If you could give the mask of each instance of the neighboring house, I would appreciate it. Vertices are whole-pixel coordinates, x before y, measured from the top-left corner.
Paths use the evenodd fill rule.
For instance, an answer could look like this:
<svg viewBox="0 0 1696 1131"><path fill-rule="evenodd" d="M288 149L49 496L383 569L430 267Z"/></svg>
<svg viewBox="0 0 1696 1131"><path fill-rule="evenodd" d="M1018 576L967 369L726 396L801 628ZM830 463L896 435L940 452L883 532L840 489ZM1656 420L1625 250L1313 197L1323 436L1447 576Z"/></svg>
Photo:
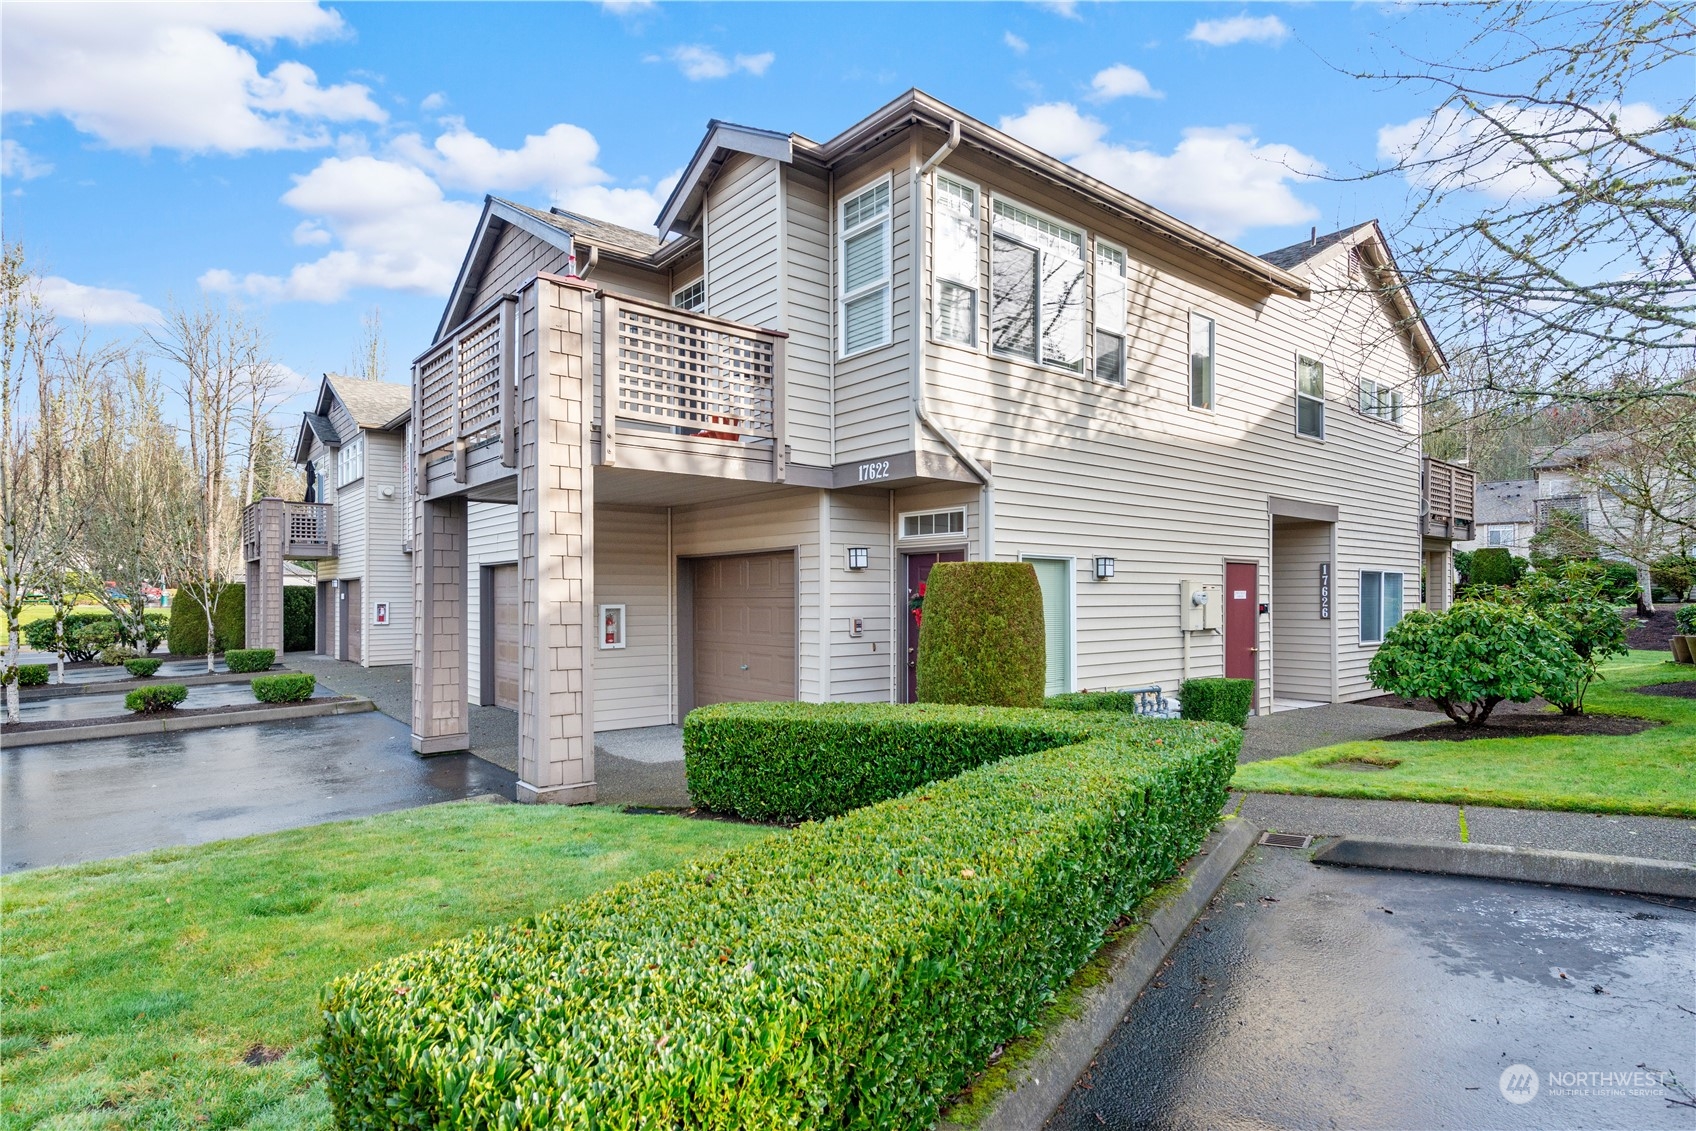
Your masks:
<svg viewBox="0 0 1696 1131"><path fill-rule="evenodd" d="M1476 538L1453 544L1456 551L1468 551L1489 547L1504 548L1521 557L1529 557L1530 541L1536 529L1538 513L1538 483L1534 480L1510 480L1477 485L1475 506Z"/></svg>
<svg viewBox="0 0 1696 1131"><path fill-rule="evenodd" d="M412 509L407 433L412 393L410 386L327 374L312 410L303 414L294 456L307 475L305 500L265 499L251 505L244 514L244 556L248 563L248 645L282 649L281 593L285 562L316 561L316 653L369 666L411 663L413 652L413 573L410 548Z"/></svg>
<svg viewBox="0 0 1696 1131"><path fill-rule="evenodd" d="M1389 625L1421 600L1421 572L1432 575L1431 606L1447 601L1451 540L1471 535L1472 473L1420 457L1419 379L1446 362L1405 292L1380 229L1369 222L1260 257L1238 249L914 90L826 142L713 121L657 222L663 239L586 219L489 198L433 344L415 363L417 504L413 747L424 754L466 748L469 700L517 709L522 800L593 800L594 732L675 723L695 705L737 699L911 700L920 591L934 562L986 558L1030 561L1043 587L1049 691L1159 685L1172 694L1186 675L1254 678L1258 711L1288 700L1335 702L1373 695L1365 669Z"/></svg>

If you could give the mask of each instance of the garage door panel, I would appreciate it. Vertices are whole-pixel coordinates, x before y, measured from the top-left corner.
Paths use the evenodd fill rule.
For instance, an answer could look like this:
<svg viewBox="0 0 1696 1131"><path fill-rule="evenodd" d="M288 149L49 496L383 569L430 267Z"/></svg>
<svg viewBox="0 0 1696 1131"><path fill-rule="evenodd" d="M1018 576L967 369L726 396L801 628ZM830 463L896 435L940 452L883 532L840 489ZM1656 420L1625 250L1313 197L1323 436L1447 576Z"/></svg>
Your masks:
<svg viewBox="0 0 1696 1131"><path fill-rule="evenodd" d="M730 701L793 700L795 696L795 572L792 552L704 559L694 563L694 700L696 705Z"/></svg>
<svg viewBox="0 0 1696 1131"><path fill-rule="evenodd" d="M521 607L517 565L496 566L489 571L493 587L494 622L493 633L494 698L496 706L517 710L519 706L521 619Z"/></svg>

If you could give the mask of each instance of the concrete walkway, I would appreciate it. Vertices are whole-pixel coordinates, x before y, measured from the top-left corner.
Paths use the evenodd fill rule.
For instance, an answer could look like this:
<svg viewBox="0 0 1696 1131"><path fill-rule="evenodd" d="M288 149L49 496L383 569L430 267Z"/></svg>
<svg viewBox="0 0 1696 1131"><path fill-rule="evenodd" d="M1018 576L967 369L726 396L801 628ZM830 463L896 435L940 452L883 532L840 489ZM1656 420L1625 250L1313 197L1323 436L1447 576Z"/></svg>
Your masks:
<svg viewBox="0 0 1696 1131"><path fill-rule="evenodd" d="M1294 754L1345 742L1380 738L1430 724L1447 723L1441 714L1348 703L1337 703L1249 717L1240 762L1246 763Z"/></svg>

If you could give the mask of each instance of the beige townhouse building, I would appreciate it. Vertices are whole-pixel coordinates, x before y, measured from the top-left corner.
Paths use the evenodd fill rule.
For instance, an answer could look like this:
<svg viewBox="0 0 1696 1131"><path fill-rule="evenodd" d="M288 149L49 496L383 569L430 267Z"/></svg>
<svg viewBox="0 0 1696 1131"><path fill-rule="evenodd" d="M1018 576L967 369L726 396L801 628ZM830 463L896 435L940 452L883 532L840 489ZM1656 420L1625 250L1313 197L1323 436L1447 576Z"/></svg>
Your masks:
<svg viewBox="0 0 1696 1131"><path fill-rule="evenodd" d="M1420 457L1420 387L1444 355L1402 287L1384 234L1371 222L1257 256L1172 217L916 90L824 141L713 121L658 220L656 235L489 198L435 338L414 366L411 438L414 748L427 755L468 745L468 702L517 710L521 799L592 801L595 732L677 723L695 705L738 699L903 701L912 698L921 584L937 560L1029 560L1043 586L1050 691L1159 686L1170 696L1187 675L1254 678L1257 708L1368 697L1367 666L1384 633L1408 608L1447 602L1450 541L1471 536L1471 473Z"/></svg>

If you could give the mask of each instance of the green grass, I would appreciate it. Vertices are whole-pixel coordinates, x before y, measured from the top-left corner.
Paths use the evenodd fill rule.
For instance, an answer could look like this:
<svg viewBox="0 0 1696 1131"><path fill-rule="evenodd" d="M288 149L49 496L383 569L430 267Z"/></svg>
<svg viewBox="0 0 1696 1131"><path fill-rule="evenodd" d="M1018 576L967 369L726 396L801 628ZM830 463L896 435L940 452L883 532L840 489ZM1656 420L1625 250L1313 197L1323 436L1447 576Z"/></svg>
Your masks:
<svg viewBox="0 0 1696 1131"><path fill-rule="evenodd" d="M243 839L5 877L0 883L0 1000L4 1127L297 1128L329 1126L330 1112L315 1056L319 990L333 976L477 928L523 917L686 859L775 834L763 827L589 808L458 803ZM249 1067L242 1057L257 1044L286 1053L272 1064Z"/></svg>
<svg viewBox="0 0 1696 1131"><path fill-rule="evenodd" d="M1635 694L1633 687L1696 679L1696 668L1671 663L1667 652L1635 651L1602 667L1604 679L1594 684L1586 700L1586 712L1647 718L1667 724L1630 736L1550 736L1445 742L1353 742L1240 766L1232 788L1249 791L1677 817L1696 817L1696 700ZM1389 766L1365 773L1327 767L1352 760Z"/></svg>

